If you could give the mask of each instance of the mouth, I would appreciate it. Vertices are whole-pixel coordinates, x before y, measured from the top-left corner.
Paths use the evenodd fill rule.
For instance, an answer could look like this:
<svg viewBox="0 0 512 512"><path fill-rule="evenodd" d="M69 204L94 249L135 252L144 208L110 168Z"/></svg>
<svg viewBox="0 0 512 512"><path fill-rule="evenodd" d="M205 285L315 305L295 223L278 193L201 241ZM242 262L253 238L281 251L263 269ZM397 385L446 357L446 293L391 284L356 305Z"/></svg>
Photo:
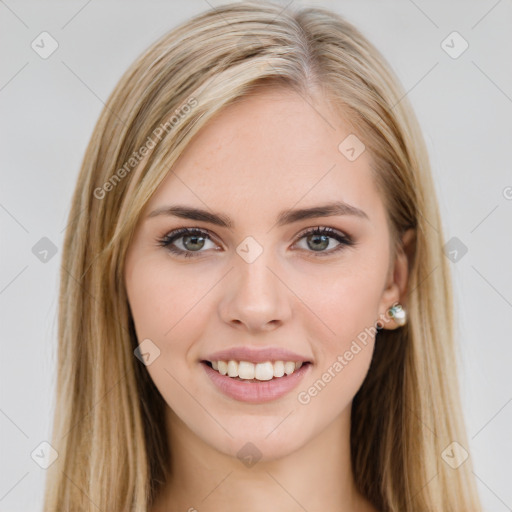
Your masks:
<svg viewBox="0 0 512 512"><path fill-rule="evenodd" d="M261 403L276 400L286 395L293 390L311 369L312 363L308 361L269 361L258 363L254 363L246 361L214 361L202 360L200 363L215 388L225 396L240 402Z"/></svg>
<svg viewBox="0 0 512 512"><path fill-rule="evenodd" d="M292 374L299 370L303 366L310 365L310 361L268 361L260 363L256 363L245 361L226 360L212 361L205 360L200 361L221 375L227 376L235 380L249 382L261 382L279 379Z"/></svg>

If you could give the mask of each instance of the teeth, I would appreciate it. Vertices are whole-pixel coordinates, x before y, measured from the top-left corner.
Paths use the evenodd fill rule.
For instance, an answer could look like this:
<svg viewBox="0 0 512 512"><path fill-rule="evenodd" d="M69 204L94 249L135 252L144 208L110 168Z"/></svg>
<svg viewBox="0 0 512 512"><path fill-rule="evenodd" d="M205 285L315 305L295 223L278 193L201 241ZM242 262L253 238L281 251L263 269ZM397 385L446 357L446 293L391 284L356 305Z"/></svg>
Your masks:
<svg viewBox="0 0 512 512"><path fill-rule="evenodd" d="M285 373L284 368L284 362L282 361L276 361L274 364L274 377L282 377L284 374Z"/></svg>
<svg viewBox="0 0 512 512"><path fill-rule="evenodd" d="M254 379L265 381L266 380L270 380L274 377L273 372L273 364L270 362L265 362L263 363L259 363L255 365L255 372Z"/></svg>
<svg viewBox="0 0 512 512"><path fill-rule="evenodd" d="M256 378L255 377L255 365L252 363L244 361L241 361L238 365L238 376L242 379L247 379L247 380Z"/></svg>
<svg viewBox="0 0 512 512"><path fill-rule="evenodd" d="M294 372L295 368L295 363L293 362L286 362L284 365L284 370L287 375L289 375Z"/></svg>
<svg viewBox="0 0 512 512"><path fill-rule="evenodd" d="M236 361L230 360L227 365L227 375L230 377L237 377L238 375L238 364Z"/></svg>
<svg viewBox="0 0 512 512"><path fill-rule="evenodd" d="M223 361L218 361L218 370L221 375L226 375L227 373L227 362Z"/></svg>
<svg viewBox="0 0 512 512"><path fill-rule="evenodd" d="M272 379L281 377L292 374L302 366L304 362L282 361L276 361L274 362L268 361L261 363L254 363L246 361L237 361L233 360L225 361L220 360L211 362L213 369L218 371L222 375L227 375L233 378L239 378L243 380L254 380L267 381Z"/></svg>

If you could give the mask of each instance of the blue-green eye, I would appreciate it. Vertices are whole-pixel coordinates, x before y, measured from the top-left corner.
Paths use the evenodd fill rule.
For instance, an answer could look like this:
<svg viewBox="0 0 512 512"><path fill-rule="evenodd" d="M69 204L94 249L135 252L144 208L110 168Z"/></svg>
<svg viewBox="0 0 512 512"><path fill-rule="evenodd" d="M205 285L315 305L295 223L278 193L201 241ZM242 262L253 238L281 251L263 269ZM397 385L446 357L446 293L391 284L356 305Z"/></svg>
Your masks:
<svg viewBox="0 0 512 512"><path fill-rule="evenodd" d="M208 249L207 244L209 243L213 244L213 249L218 250L217 246L213 243L211 235L207 230L196 228L181 228L171 232L158 240L159 245L167 248L172 253L184 257L195 257L202 253L204 248ZM300 234L298 240L306 239L307 248L300 248L319 256L328 256L346 247L356 245L351 237L328 227L314 227ZM336 246L327 251L333 239L339 243Z"/></svg>
<svg viewBox="0 0 512 512"><path fill-rule="evenodd" d="M207 231L195 228L180 228L168 234L159 240L159 244L167 248L171 252L180 256L189 257L194 257L196 252L205 252L200 250L206 245L206 241L212 242L210 235ZM180 248L174 245L178 240L183 248Z"/></svg>
<svg viewBox="0 0 512 512"><path fill-rule="evenodd" d="M327 256L342 249L346 246L350 246L354 245L352 238L347 235L328 227L316 227L300 234L299 240L305 238L306 240L307 247L312 249L312 252L316 253L320 256ZM332 239L336 240L339 243L335 247L328 251L324 250L329 247Z"/></svg>

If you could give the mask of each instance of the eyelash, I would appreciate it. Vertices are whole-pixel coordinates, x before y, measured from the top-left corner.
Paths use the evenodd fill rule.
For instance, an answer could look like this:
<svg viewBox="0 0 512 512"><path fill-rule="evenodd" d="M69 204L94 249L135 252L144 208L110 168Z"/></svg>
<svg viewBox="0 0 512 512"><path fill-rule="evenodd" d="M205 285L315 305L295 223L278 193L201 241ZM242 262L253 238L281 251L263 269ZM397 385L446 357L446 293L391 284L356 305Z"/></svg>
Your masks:
<svg viewBox="0 0 512 512"><path fill-rule="evenodd" d="M193 257L197 257L202 251L186 251L177 248L171 244L184 236L198 236L212 240L211 234L206 230L195 228L180 228L169 233L157 240L159 245L166 248L172 253L179 256L188 258ZM329 256L347 247L356 245L352 238L348 235L343 234L329 227L315 227L307 230L299 235L296 243L303 238L313 235L322 236L327 236L336 239L340 244L329 251L320 251L322 252L309 251L317 256L322 257Z"/></svg>

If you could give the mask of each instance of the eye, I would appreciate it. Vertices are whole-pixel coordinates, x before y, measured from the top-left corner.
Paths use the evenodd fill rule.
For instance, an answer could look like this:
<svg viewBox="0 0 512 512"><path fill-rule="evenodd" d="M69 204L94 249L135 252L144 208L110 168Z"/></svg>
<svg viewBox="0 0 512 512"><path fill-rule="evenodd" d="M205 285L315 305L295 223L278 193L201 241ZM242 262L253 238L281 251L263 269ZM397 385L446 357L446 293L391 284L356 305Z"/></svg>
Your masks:
<svg viewBox="0 0 512 512"><path fill-rule="evenodd" d="M299 241L306 238L306 250L311 249L316 255L321 257L330 255L341 250L347 246L353 246L355 243L350 236L337 231L329 227L316 227L303 232L299 237ZM330 246L331 242L329 239L338 241L338 244L328 251L324 250Z"/></svg>
<svg viewBox="0 0 512 512"><path fill-rule="evenodd" d="M189 257L194 257L195 253L204 252L200 250L205 246L207 241L213 244L211 237L207 231L195 228L180 228L170 233L158 240L159 245L167 248L172 253L180 256ZM176 246L181 244L182 248Z"/></svg>
<svg viewBox="0 0 512 512"><path fill-rule="evenodd" d="M214 250L218 250L213 242L212 237L207 230L195 228L181 228L171 232L157 241L159 245L165 247L172 253L182 257L195 257L202 253L204 248L208 249L208 243L212 244ZM356 245L350 236L337 231L329 227L315 227L307 230L299 235L298 240L299 242L305 239L306 247L300 247L306 251L313 253L317 256L321 257L330 255L346 247ZM333 240L337 241L337 245L327 251Z"/></svg>

